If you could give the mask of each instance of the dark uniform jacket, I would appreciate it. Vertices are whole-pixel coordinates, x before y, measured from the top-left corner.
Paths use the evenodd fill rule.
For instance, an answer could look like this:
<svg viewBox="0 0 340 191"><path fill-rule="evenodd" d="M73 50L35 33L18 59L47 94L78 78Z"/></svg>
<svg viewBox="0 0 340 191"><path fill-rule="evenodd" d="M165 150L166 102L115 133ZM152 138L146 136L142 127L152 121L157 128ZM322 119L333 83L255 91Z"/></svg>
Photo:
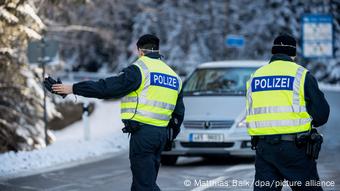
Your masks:
<svg viewBox="0 0 340 191"><path fill-rule="evenodd" d="M314 77L313 75L308 72L307 72L305 80L304 89L306 105L307 111L312 118L312 124L314 127L318 127L326 123L328 119L330 111L330 108L327 101L324 96L323 92L319 89L317 81ZM271 62L278 60L289 61L294 62L289 56L282 54L276 54L274 55L273 55L270 61Z"/></svg>
<svg viewBox="0 0 340 191"><path fill-rule="evenodd" d="M86 97L91 97L103 99L121 98L138 89L142 81L141 73L138 67L134 65L131 65L120 72L117 76L109 77L105 79L101 79L98 81L85 81L73 84L73 94L80 95ZM184 117L184 112L185 110L183 100L183 95L182 90L178 97L176 105L170 121L170 124L177 126L173 128L176 135L178 134ZM157 53L151 53L146 55L151 58L160 59L161 55Z"/></svg>

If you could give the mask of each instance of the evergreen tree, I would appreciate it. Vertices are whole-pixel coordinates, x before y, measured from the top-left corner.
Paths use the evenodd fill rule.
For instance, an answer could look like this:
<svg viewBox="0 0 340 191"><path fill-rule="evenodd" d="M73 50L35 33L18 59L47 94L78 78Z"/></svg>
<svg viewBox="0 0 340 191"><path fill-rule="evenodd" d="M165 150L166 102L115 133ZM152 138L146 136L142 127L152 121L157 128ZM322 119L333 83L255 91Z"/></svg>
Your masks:
<svg viewBox="0 0 340 191"><path fill-rule="evenodd" d="M0 94L0 152L8 150L29 150L45 146L44 133L44 127L42 119L43 115L42 99L43 95L38 76L41 76L41 71L34 71L29 68L26 62L26 53L27 43L29 39L40 39L41 37L38 32L45 26L40 19L35 13L34 1L31 0L27 1L7 0L0 3ZM56 112L51 106L48 114L51 117Z"/></svg>

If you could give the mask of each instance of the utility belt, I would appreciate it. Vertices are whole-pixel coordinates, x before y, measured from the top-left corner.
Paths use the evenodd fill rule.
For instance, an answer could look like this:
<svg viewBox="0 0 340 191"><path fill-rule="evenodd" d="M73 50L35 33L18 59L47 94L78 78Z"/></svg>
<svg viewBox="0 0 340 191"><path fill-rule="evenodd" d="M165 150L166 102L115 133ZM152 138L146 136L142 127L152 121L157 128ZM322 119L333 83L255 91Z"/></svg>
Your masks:
<svg viewBox="0 0 340 191"><path fill-rule="evenodd" d="M294 134L273 135L259 136L252 136L251 139L252 149L255 150L259 141L264 141L270 144L278 144L282 141L291 141L295 142L296 146L299 148L306 146L306 152L307 156L314 160L318 159L319 153L321 149L321 146L323 142L323 138L322 134L319 134L317 130L313 128L312 127L311 131Z"/></svg>
<svg viewBox="0 0 340 191"><path fill-rule="evenodd" d="M141 125L140 124L139 122L130 120L124 120L123 123L124 123L124 127L122 129L123 133L127 133L131 134L138 131L139 130Z"/></svg>
<svg viewBox="0 0 340 191"><path fill-rule="evenodd" d="M144 125L143 129L144 128L148 128L148 126L150 126L152 128L166 128L164 127L160 127L151 125L147 125L145 126L144 123L136 122L138 121L128 120L123 120L124 126L122 129L123 133L130 133L130 134L138 131L139 129L140 131L141 126L143 126Z"/></svg>
<svg viewBox="0 0 340 191"><path fill-rule="evenodd" d="M128 133L129 135L129 136L134 133L140 130L142 124L136 121L128 120L123 120L124 126L125 124L124 128L122 128L123 133ZM166 128L167 132L167 139L164 146L163 151L171 151L171 150L173 146L173 133L174 135L173 129L170 124L166 127L155 127L158 128ZM144 126L143 128L147 127L148 126Z"/></svg>

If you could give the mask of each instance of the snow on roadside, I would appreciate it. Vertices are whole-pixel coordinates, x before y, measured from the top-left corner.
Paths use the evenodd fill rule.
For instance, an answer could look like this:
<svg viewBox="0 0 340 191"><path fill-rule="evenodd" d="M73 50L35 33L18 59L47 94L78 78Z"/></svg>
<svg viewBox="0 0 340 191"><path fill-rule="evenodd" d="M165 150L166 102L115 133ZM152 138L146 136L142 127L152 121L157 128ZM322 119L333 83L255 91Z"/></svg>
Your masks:
<svg viewBox="0 0 340 191"><path fill-rule="evenodd" d="M21 174L34 174L35 171L69 163L80 161L105 155L120 151L128 148L128 137L120 131L123 126L120 119L119 102L105 101L95 100L96 108L89 119L89 124L91 133L91 137L89 141L84 141L83 125L82 120L71 125L66 129L54 132L56 139L54 143L43 149L31 151L11 152L0 154L0 178L12 177Z"/></svg>
<svg viewBox="0 0 340 191"><path fill-rule="evenodd" d="M328 91L335 91L340 92L340 84L336 85L321 83L319 83L319 86L321 90Z"/></svg>

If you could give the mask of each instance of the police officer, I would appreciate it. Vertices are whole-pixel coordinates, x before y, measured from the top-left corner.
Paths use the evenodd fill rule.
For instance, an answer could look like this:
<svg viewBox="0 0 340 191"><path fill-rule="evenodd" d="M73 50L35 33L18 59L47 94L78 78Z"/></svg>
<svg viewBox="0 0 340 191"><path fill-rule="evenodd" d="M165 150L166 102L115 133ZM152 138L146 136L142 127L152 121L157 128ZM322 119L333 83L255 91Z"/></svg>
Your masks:
<svg viewBox="0 0 340 191"><path fill-rule="evenodd" d="M123 131L131 134L129 155L132 174L132 183L131 190L136 191L147 191L160 190L156 183L157 176L160 164L160 156L166 142L168 132L166 127L169 126L174 129L173 139L178 135L179 129L184 117L184 107L181 90L182 84L180 77L162 60L159 51L159 39L153 35L147 34L140 37L137 43L137 47L139 55L139 59L130 66L126 68L117 76L99 80L100 81L85 81L73 84L74 85L55 84L51 87L53 92L62 95L71 93L87 97L91 97L104 99L111 98L122 98L121 103L121 117L125 127Z"/></svg>
<svg viewBox="0 0 340 191"><path fill-rule="evenodd" d="M255 178L254 190L282 190L282 181L287 180L290 187L294 190L304 190L308 191L315 190L322 190L321 186L314 184L320 180L317 172L316 161L306 154L306 144L297 145L296 140L299 135L310 131L312 126L317 127L326 123L330 112L328 104L318 86L316 79L303 67L294 62L296 54L296 41L291 35L280 35L274 41L272 48L272 56L270 63L260 68L252 75L247 84L247 115L246 119L248 130L256 147Z"/></svg>

